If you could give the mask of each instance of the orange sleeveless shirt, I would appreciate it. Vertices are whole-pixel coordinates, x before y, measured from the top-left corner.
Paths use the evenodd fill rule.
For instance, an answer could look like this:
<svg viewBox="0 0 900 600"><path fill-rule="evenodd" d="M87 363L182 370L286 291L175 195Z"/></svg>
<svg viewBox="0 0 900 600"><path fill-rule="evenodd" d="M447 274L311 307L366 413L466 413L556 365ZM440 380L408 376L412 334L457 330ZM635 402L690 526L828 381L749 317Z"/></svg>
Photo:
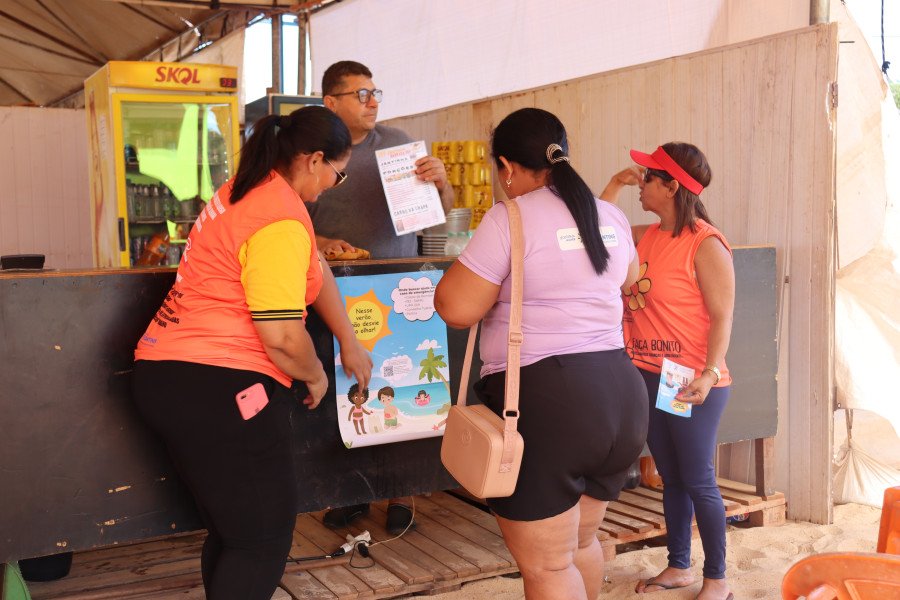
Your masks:
<svg viewBox="0 0 900 600"><path fill-rule="evenodd" d="M135 360L176 360L260 372L271 376L284 385L289 387L292 379L269 360L252 320L305 319L305 307L279 307L285 309L251 312L242 278L243 267L241 253L250 237L269 225L288 220L299 221L309 238L308 268L305 274L305 304L312 304L321 289L323 281L311 220L301 198L280 175L272 171L265 180L250 191L236 205L229 202L233 179L220 188L198 217L189 235L173 286L139 342L135 352ZM285 273L285 277L303 277L302 273Z"/></svg>
<svg viewBox="0 0 900 600"><path fill-rule="evenodd" d="M660 373L663 358L693 368L698 378L706 365L707 344L710 322L696 276L694 260L701 242L709 237L716 237L731 252L725 237L711 225L698 219L695 223L697 231L693 233L686 226L678 237L659 229L659 223L651 225L644 234L637 246L640 268L640 278L624 296L625 306L623 325L626 348L635 366L650 372ZM730 386L732 380L724 360L718 366L722 375L716 387Z"/></svg>

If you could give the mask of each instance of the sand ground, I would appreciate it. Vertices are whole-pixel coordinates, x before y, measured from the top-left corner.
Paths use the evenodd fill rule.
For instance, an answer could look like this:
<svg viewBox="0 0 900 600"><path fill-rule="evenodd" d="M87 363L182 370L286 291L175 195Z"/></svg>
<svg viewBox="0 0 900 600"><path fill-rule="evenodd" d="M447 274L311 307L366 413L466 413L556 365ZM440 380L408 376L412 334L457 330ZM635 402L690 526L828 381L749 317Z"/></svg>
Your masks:
<svg viewBox="0 0 900 600"><path fill-rule="evenodd" d="M727 526L727 574L736 600L762 599L774 600L781 598L780 589L782 577L789 567L800 559L813 553L852 551L875 552L881 509L858 504L835 505L833 525L822 525L793 521L777 527L745 527L746 523ZM602 591L601 600L611 600L642 597L633 592L637 579L653 576L666 566L666 550L664 546L645 547L621 553L606 565L607 582ZM900 440L887 421L871 412L856 411L854 423L854 438L868 451L895 468L900 468ZM519 600L524 598L522 580L517 578L498 577L466 584L458 591L435 596L443 600ZM693 587L654 593L645 597L655 600L694 599L700 588L702 557L699 539L694 538L692 561L698 581ZM847 438L843 411L835 411L835 449Z"/></svg>
<svg viewBox="0 0 900 600"><path fill-rule="evenodd" d="M729 525L727 534L728 554L728 578L736 600L780 598L781 579L789 567L799 559L813 553L844 551L875 552L881 510L869 506L846 504L835 507L834 524L825 526L802 522L789 521L783 526L746 528ZM666 561L665 547L646 547L622 553L606 565L607 582L602 591L601 600L638 598L633 589L638 579L652 576L664 568ZM466 584L458 591L435 596L443 600L518 600L524 598L521 578L498 577ZM698 579L696 585L681 589L655 593L645 596L654 600L694 599L700 588L699 580L702 563L699 540L695 538L692 560Z"/></svg>

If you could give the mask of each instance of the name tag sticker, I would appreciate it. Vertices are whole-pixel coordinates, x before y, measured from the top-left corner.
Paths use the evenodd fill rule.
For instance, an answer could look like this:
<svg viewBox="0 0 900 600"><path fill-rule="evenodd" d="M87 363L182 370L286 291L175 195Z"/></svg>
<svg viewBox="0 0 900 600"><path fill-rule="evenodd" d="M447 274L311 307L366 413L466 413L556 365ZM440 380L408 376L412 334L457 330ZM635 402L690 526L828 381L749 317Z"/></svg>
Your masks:
<svg viewBox="0 0 900 600"><path fill-rule="evenodd" d="M561 250L567 250L584 249L585 247L577 228L567 228L565 229L558 229L557 232L558 243Z"/></svg>
<svg viewBox="0 0 900 600"><path fill-rule="evenodd" d="M619 246L616 232L613 226L601 226L600 230L601 236L603 242L606 247L615 247Z"/></svg>

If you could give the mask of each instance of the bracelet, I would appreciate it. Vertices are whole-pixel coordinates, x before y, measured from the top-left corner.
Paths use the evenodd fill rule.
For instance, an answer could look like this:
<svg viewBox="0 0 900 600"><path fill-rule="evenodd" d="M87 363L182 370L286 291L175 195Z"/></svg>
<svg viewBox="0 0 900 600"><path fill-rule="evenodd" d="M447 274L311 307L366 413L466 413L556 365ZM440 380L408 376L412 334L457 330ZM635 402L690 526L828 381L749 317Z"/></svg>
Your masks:
<svg viewBox="0 0 900 600"><path fill-rule="evenodd" d="M713 385L717 385L721 378L721 374L719 369L714 365L709 365L704 368L701 374L708 371L714 375L716 379Z"/></svg>

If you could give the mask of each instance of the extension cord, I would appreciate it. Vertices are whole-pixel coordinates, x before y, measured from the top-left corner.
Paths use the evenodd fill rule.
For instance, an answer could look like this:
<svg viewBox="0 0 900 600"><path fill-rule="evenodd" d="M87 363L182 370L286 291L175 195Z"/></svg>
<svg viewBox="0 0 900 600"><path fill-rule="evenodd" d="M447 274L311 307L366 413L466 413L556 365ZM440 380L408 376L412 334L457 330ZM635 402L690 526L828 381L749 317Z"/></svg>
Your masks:
<svg viewBox="0 0 900 600"><path fill-rule="evenodd" d="M346 535L347 542L342 545L341 548L344 554L350 552L355 548L359 548L360 544L367 549L371 542L371 534L366 530L356 536Z"/></svg>

